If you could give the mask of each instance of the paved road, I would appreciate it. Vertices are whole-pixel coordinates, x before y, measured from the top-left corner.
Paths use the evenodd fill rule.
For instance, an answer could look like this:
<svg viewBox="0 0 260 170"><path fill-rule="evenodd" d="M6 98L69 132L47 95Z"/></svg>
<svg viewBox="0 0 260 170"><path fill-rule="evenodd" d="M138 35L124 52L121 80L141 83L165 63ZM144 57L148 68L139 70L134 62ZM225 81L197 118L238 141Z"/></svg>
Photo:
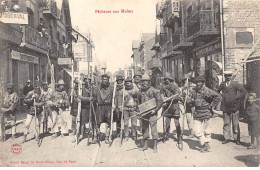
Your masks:
<svg viewBox="0 0 260 170"><path fill-rule="evenodd" d="M72 137L70 136L60 137L53 139L49 136L44 138L43 142L40 148L38 146L36 142L33 138L34 131L33 128L34 126L32 122L32 126L31 133L28 137L29 141L21 145L22 147L22 154L15 155L10 151L13 144L22 142L22 137L23 123L19 124L17 130L19 137L12 141L10 137L5 143L1 143L0 148L0 162L2 166L96 166L100 167L109 166L136 166L140 167L149 166L183 166L187 167L198 166L259 166L260 152L256 150L248 150L246 148L250 141L247 130L247 124L241 122L241 139L242 145L237 145L232 142L222 146L221 141L223 140L222 133L222 128L223 122L221 117L214 117L212 123L212 133L211 150L207 153L200 153L197 148L199 145L198 139L189 139L187 135L187 130L184 131L184 150L180 151L176 146L176 137L174 124L172 122L172 131L170 139L167 143L158 143L158 149L159 153L153 155L152 144L152 140L149 141L149 148L146 152L139 151L137 146L133 140L129 139L129 142L124 142L122 147L120 147L120 139L115 139L111 148L103 142L101 147L94 145L87 146L87 139L82 140L77 146L75 143L71 143ZM160 134L162 131L162 119L160 119L158 123L158 127ZM187 125L185 123L185 129L187 129ZM21 119L25 116L20 115ZM10 133L9 129L6 133Z"/></svg>

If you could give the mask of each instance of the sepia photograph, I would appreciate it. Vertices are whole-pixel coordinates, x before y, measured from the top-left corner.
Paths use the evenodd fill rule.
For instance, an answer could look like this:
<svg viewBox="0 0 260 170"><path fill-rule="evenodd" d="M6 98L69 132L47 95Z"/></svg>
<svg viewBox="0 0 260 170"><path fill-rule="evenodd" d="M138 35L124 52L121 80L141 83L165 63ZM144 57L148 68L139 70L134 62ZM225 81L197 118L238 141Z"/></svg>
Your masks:
<svg viewBox="0 0 260 170"><path fill-rule="evenodd" d="M0 0L0 167L260 167L260 0Z"/></svg>

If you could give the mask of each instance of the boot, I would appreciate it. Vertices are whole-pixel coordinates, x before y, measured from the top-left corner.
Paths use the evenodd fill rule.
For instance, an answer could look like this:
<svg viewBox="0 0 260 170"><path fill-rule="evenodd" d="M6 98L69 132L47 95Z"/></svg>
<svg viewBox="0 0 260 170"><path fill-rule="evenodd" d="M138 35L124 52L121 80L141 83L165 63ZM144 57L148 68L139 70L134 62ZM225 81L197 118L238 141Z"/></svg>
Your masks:
<svg viewBox="0 0 260 170"><path fill-rule="evenodd" d="M127 135L124 141L127 142L129 139L129 137Z"/></svg>
<svg viewBox="0 0 260 170"><path fill-rule="evenodd" d="M158 153L157 146L157 139L155 139L154 142L153 153Z"/></svg>
<svg viewBox="0 0 260 170"><path fill-rule="evenodd" d="M246 148L249 149L256 149L256 146L255 148L254 144L251 143L249 147Z"/></svg>
<svg viewBox="0 0 260 170"><path fill-rule="evenodd" d="M57 132L55 133L51 136L53 139L58 137L58 133Z"/></svg>
<svg viewBox="0 0 260 170"><path fill-rule="evenodd" d="M144 140L143 144L144 142L143 148L140 148L139 151L144 151L148 149L148 139L144 139L143 142Z"/></svg>
<svg viewBox="0 0 260 170"><path fill-rule="evenodd" d="M179 149L182 150L183 150L182 136L180 135L178 138L178 143L177 144Z"/></svg>
<svg viewBox="0 0 260 170"><path fill-rule="evenodd" d="M200 152L204 153L205 152L209 152L210 147L208 142L207 142L203 145L205 146L201 148Z"/></svg>
<svg viewBox="0 0 260 170"><path fill-rule="evenodd" d="M189 138L194 138L194 134L192 129L191 128Z"/></svg>
<svg viewBox="0 0 260 170"><path fill-rule="evenodd" d="M26 142L26 139L27 135L24 135L23 141L20 143L22 144Z"/></svg>

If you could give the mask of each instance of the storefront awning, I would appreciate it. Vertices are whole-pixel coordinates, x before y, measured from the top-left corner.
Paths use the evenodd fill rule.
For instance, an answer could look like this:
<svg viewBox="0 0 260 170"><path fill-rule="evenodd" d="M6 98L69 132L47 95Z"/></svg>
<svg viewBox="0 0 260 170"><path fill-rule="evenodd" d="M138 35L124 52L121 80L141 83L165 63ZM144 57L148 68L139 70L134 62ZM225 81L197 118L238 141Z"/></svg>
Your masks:
<svg viewBox="0 0 260 170"><path fill-rule="evenodd" d="M70 75L72 78L72 70L69 68L67 68L63 66L61 66L63 70L65 70L69 76Z"/></svg>

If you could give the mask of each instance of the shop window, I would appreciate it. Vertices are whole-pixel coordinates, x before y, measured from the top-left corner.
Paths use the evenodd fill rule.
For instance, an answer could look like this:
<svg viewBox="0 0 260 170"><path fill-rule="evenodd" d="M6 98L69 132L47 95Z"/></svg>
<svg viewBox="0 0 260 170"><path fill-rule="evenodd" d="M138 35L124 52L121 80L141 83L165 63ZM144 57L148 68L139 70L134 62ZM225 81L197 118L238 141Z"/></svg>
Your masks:
<svg viewBox="0 0 260 170"><path fill-rule="evenodd" d="M253 37L252 32L236 32L236 43L239 44L246 44L246 45L254 43L253 42Z"/></svg>

